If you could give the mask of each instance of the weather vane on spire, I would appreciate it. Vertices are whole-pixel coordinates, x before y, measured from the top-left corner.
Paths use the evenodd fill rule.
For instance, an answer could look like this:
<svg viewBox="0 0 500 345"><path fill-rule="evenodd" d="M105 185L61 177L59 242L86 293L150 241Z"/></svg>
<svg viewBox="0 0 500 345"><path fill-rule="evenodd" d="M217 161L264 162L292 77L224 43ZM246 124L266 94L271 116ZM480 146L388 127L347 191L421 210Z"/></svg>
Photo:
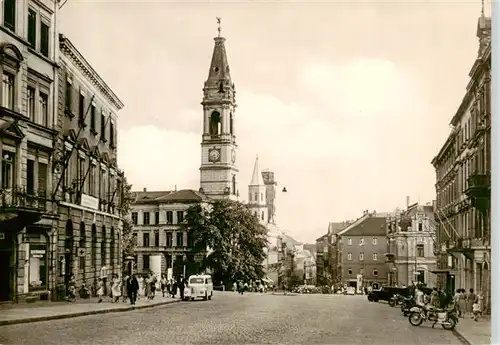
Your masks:
<svg viewBox="0 0 500 345"><path fill-rule="evenodd" d="M218 37L221 37L221 17L216 17L217 22L218 26L217 31L218 29Z"/></svg>
<svg viewBox="0 0 500 345"><path fill-rule="evenodd" d="M484 0L481 0L481 15L483 18L485 13L484 10Z"/></svg>

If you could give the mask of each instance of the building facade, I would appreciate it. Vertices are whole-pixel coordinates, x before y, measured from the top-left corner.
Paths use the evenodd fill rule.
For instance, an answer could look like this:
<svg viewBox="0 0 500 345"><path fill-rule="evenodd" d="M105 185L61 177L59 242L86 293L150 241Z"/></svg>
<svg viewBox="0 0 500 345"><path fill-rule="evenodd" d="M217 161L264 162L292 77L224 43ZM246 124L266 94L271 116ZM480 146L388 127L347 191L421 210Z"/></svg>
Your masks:
<svg viewBox="0 0 500 345"><path fill-rule="evenodd" d="M390 285L401 286L409 286L414 282L426 283L428 287L436 287L436 278L434 272L436 268L435 242L436 234L436 228L434 218L434 206L432 203L427 205L420 205L417 203L412 205L408 205L406 210L398 210L388 215L387 222L387 238L388 250L386 255L388 266L388 280Z"/></svg>
<svg viewBox="0 0 500 345"><path fill-rule="evenodd" d="M203 92L203 132L201 146L201 154L202 160L200 170L200 192L213 199L226 199L237 200L239 195L237 183L238 168L236 164L237 148L235 132L235 110L236 106L235 93L235 86L231 79L230 72L225 46L225 38L219 36L215 38L215 45L210 66L208 78L204 85Z"/></svg>
<svg viewBox="0 0 500 345"><path fill-rule="evenodd" d="M331 284L331 275L329 261L329 253L331 252L331 248L329 248L329 238L328 234L324 234L324 235L316 239L316 286L327 286Z"/></svg>
<svg viewBox="0 0 500 345"><path fill-rule="evenodd" d="M133 192L134 198L131 213L133 228L133 233L136 238L135 261L136 265L134 272L139 273L145 273L152 271L159 276L166 273L171 277L187 276L199 273L196 261L195 255L191 253L193 239L189 237L187 232L181 229L185 213L190 206L205 201L207 197L196 191L190 190L168 191L155 191L149 192L145 189L141 192Z"/></svg>
<svg viewBox="0 0 500 345"><path fill-rule="evenodd" d="M0 9L0 67L2 78L2 86L0 90L0 150L1 164L0 187L0 287L0 301L20 301L25 299L40 298L48 299L53 289L57 270L55 266L56 260L53 250L58 238L52 232L54 220L57 216L57 209L50 195L52 188L52 162L54 146L53 138L56 134L54 111L57 103L57 64L58 60L57 21L58 3L50 0L36 1L27 1L3 0Z"/></svg>
<svg viewBox="0 0 500 345"><path fill-rule="evenodd" d="M361 292L361 288L370 286L375 287L387 284L388 268L385 262L385 257L387 241L386 234L386 214L365 211L363 216L336 234L337 268L337 280L340 284L357 288L358 292Z"/></svg>
<svg viewBox="0 0 500 345"><path fill-rule="evenodd" d="M58 201L57 212L59 216L55 230L58 236L57 251L58 276L55 283L62 292L72 272L75 276L78 286L84 283L95 289L98 279L103 277L107 290L112 274L121 274L121 252L120 248L122 185L124 175L117 167L117 113L124 105L81 54L68 38L61 34L59 38L59 47L60 51L58 77L59 81L56 128L59 134L55 149L54 168L54 188L53 195Z"/></svg>
<svg viewBox="0 0 500 345"><path fill-rule="evenodd" d="M484 305L486 313L490 310L491 282L491 212L490 206L491 194L491 18L487 18L483 15L478 19L477 34L479 41L479 49L477 58L469 74L471 78L460 106L451 122L452 130L445 143L432 162L436 172L436 182L437 204L436 215L438 250L438 267L436 271L438 278L438 286L451 291L460 288L468 289L473 288L484 295Z"/></svg>

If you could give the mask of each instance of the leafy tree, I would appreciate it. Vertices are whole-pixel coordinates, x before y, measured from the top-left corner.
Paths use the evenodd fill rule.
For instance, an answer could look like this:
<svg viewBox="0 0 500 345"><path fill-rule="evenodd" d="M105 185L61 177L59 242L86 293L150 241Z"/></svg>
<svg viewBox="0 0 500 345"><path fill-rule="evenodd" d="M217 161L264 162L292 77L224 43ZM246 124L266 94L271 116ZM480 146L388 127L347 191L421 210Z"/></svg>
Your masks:
<svg viewBox="0 0 500 345"><path fill-rule="evenodd" d="M134 255L134 250L137 244L132 229L133 225L130 216L131 205L134 200L133 195L131 191L132 185L128 183L126 178L127 177L123 176L122 183L120 214L122 218L122 230L121 239L122 257L130 256Z"/></svg>
<svg viewBox="0 0 500 345"><path fill-rule="evenodd" d="M241 203L228 200L216 200L206 203L193 205L187 211L183 226L188 233L195 254L204 253L199 266L200 270L211 269L215 281L221 281L226 285L230 285L235 280L261 279L264 275L264 269L262 265L266 255L264 250L268 244L267 239L267 229L259 223L259 219L250 210L247 206Z"/></svg>

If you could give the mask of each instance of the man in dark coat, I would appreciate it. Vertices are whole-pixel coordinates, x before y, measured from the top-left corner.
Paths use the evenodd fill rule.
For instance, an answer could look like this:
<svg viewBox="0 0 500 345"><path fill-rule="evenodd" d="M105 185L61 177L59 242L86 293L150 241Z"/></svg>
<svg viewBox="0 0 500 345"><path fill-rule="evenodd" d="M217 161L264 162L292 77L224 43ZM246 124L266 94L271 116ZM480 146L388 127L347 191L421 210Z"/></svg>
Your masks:
<svg viewBox="0 0 500 345"><path fill-rule="evenodd" d="M139 284L135 274L134 273L127 281L127 289L128 297L130 301L131 305L135 305L135 304L137 297L137 292L139 289Z"/></svg>
<svg viewBox="0 0 500 345"><path fill-rule="evenodd" d="M184 300L184 295L185 281L183 276L181 275L177 285L180 291L180 296L181 300Z"/></svg>

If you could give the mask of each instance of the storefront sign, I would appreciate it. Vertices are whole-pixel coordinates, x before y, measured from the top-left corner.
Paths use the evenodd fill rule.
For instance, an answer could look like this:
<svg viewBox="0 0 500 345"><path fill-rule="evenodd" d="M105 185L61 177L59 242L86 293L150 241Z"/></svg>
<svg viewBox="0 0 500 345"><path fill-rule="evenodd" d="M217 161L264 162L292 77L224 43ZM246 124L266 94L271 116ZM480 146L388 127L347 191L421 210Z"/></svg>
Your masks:
<svg viewBox="0 0 500 345"><path fill-rule="evenodd" d="M99 200L96 198L86 194L82 194L81 197L81 206L96 210L99 208Z"/></svg>
<svg viewBox="0 0 500 345"><path fill-rule="evenodd" d="M42 249L33 249L31 250L30 251L31 257L36 258L44 258L45 254L46 254L46 250Z"/></svg>

